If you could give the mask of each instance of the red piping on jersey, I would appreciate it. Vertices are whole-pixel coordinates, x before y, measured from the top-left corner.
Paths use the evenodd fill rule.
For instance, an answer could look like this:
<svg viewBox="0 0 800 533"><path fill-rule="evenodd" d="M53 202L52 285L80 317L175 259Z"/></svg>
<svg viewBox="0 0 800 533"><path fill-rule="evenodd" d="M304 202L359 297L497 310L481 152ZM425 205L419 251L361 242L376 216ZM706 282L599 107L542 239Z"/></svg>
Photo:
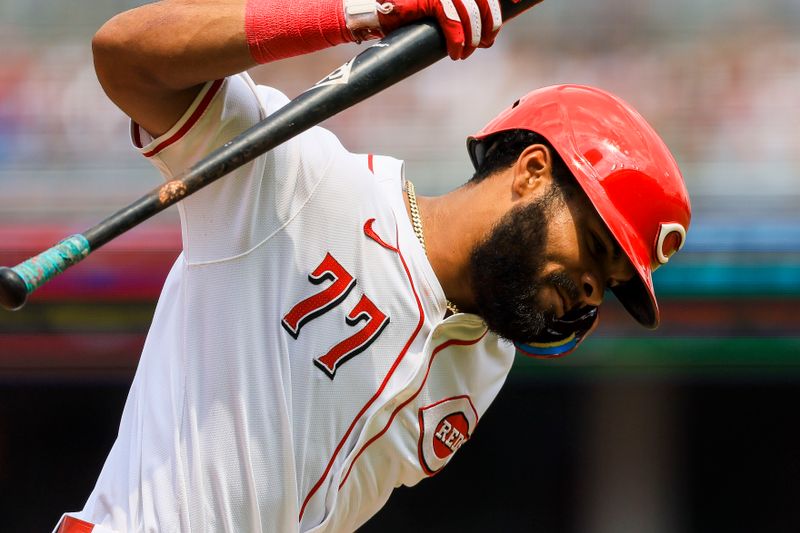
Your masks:
<svg viewBox="0 0 800 533"><path fill-rule="evenodd" d="M477 412L469 395L463 394L465 395L460 395L444 398L432 404L427 405L420 409L429 409L448 401L460 399L466 399L470 405L471 409L472 409L477 421L478 417ZM486 335L484 333L478 340ZM474 344L474 342L471 342L467 344Z"/></svg>
<svg viewBox="0 0 800 533"><path fill-rule="evenodd" d="M139 124L133 121L132 126L132 131L134 144L137 148L141 149L143 147L142 144Z"/></svg>
<svg viewBox="0 0 800 533"><path fill-rule="evenodd" d="M371 173L372 172L374 175L374 157L372 153L368 154L368 167Z"/></svg>
<svg viewBox="0 0 800 533"><path fill-rule="evenodd" d="M460 395L443 399L419 409L418 419L420 430L420 436L417 447L418 455L418 459L424 471L428 476L432 476L439 472L443 467L443 466L436 470L430 469L424 459L422 448L422 440L424 436L424 432L423 415L422 411L426 409L432 408L445 402L460 399L466 399L475 417L475 426L480 420L471 398L467 395ZM471 434L467 435L467 439L471 438Z"/></svg>
<svg viewBox="0 0 800 533"><path fill-rule="evenodd" d="M361 455L370 445L384 434L388 430L399 411L418 396L427 381L433 361L438 353L449 346L456 345L466 346L474 344L480 341L486 334L488 330L485 330L481 336L476 339L470 340L464 340L452 339L438 346L433 351L427 367L425 376L420 386L415 393L395 409L386 425L381 431L366 442L356 455L346 473L339 486L338 491L342 488L349 476L355 463Z"/></svg>
<svg viewBox="0 0 800 533"><path fill-rule="evenodd" d="M69 516L65 516L56 533L90 533L94 530L94 525L90 523Z"/></svg>
<svg viewBox="0 0 800 533"><path fill-rule="evenodd" d="M149 151L142 154L148 158L154 156L162 150L173 144L182 138L194 125L197 122L208 107L211 101L220 88L224 80L220 79L213 82L211 86L202 99L195 110L181 127L173 135L161 142L155 147ZM135 140L137 140L138 135L135 133ZM137 123L136 128L139 127Z"/></svg>
<svg viewBox="0 0 800 533"><path fill-rule="evenodd" d="M358 421L381 394L385 388L389 380L409 349L413 341L419 333L424 323L424 310L420 299L417 293L411 274L402 254L398 247L394 247L388 244L379 237L372 228L375 218L367 220L364 226L364 231L366 235L374 240L380 245L397 253L405 271L417 304L420 317L417 325L412 334L395 360L377 391L362 408L353 420L335 449L322 475L306 496L300 510L299 520L302 520L305 509L311 498L320 487L328 475L335 460ZM396 239L399 239L399 232L396 232Z"/></svg>

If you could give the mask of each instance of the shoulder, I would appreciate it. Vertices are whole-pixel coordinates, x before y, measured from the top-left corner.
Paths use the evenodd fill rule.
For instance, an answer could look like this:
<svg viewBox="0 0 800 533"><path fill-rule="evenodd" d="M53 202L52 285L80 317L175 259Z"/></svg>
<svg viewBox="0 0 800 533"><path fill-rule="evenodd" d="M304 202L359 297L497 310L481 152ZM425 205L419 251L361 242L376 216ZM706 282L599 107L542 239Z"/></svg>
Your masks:
<svg viewBox="0 0 800 533"><path fill-rule="evenodd" d="M168 131L155 138L133 121L131 125L131 135L133 143L145 157L164 159L166 163L180 162L185 164L227 141L262 120L288 103L289 99L277 89L256 85L247 73L243 73L222 79L210 81L203 86L187 109Z"/></svg>

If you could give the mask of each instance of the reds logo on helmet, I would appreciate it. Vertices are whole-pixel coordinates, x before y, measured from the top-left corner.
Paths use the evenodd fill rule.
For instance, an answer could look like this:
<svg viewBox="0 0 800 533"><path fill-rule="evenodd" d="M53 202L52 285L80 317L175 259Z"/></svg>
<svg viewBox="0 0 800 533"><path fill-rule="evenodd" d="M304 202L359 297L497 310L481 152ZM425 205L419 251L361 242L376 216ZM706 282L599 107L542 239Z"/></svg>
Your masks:
<svg viewBox="0 0 800 533"><path fill-rule="evenodd" d="M418 449L420 463L426 474L431 475L436 473L447 464L453 455L471 436L478 421L478 416L469 396L460 396L442 400L419 409L420 435Z"/></svg>
<svg viewBox="0 0 800 533"><path fill-rule="evenodd" d="M536 132L548 140L564 161L606 225L637 271L638 276L612 289L620 301L638 322L652 329L658 325L659 315L651 273L683 246L691 217L691 208L687 191L678 166L663 140L634 108L618 97L597 88L578 85L556 85L532 91L504 111L468 140L468 149L473 163L477 168L483 160L490 138L497 133L520 129Z"/></svg>
<svg viewBox="0 0 800 533"><path fill-rule="evenodd" d="M657 269L660 265L666 264L669 260L671 256L682 248L684 244L686 236L686 230L680 223L667 223L660 226L658 239L655 248L656 256L658 260L658 264L653 266L653 270Z"/></svg>

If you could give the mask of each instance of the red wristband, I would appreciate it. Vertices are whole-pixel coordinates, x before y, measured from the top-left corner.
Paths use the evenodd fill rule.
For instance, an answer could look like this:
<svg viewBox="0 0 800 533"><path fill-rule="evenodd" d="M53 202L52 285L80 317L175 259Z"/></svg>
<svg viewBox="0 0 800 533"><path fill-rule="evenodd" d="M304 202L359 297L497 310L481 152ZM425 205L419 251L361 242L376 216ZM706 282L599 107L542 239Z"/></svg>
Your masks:
<svg viewBox="0 0 800 533"><path fill-rule="evenodd" d="M245 33L249 49L253 59L259 63L265 63L312 52L336 45L354 41L354 37L346 26L342 0L248 0L246 4L245 19Z"/></svg>

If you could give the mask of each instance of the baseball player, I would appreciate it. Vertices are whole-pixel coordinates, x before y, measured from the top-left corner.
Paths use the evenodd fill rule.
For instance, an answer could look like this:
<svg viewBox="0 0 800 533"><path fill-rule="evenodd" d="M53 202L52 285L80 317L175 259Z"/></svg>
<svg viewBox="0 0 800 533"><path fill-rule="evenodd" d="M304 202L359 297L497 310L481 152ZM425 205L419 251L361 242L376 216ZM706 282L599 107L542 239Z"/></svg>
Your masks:
<svg viewBox="0 0 800 533"><path fill-rule="evenodd" d="M83 510L63 516L55 531L96 533L142 531L242 532L353 531L377 512L396 486L413 484L440 471L469 439L506 378L516 354L553 358L570 352L592 331L605 290L610 287L638 322L653 328L660 321L650 274L683 245L690 218L689 201L678 167L661 139L628 104L600 89L567 85L538 89L521 98L467 141L476 173L463 187L438 198L418 198L398 159L348 152L331 132L315 127L179 203L184 247L166 281L121 420L118 437ZM110 98L131 118L132 143L168 179L288 102L277 89L256 85L243 71L252 66L342 43L375 38L420 18L435 17L444 30L449 56L459 60L492 43L502 23L498 0L396 0L379 3L359 0L158 1L119 15L100 28L93 42L97 74Z"/></svg>

